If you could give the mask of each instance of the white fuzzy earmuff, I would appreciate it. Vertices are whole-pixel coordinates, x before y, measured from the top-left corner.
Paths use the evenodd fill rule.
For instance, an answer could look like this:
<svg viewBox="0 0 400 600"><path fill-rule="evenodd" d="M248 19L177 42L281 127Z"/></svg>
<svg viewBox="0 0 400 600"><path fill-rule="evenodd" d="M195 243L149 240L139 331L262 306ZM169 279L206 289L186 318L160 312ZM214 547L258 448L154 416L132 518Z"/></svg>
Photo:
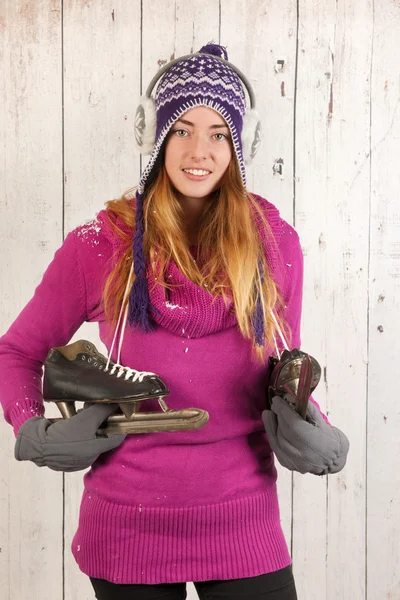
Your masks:
<svg viewBox="0 0 400 600"><path fill-rule="evenodd" d="M246 164L250 164L257 151L261 141L261 121L257 110L248 108L243 119L243 126L241 138L242 140L242 147L243 157Z"/></svg>
<svg viewBox="0 0 400 600"><path fill-rule="evenodd" d="M153 98L146 96L142 96L138 107L136 111L135 120L135 135L136 143L140 153L143 155L151 154L155 143L156 127L156 110Z"/></svg>

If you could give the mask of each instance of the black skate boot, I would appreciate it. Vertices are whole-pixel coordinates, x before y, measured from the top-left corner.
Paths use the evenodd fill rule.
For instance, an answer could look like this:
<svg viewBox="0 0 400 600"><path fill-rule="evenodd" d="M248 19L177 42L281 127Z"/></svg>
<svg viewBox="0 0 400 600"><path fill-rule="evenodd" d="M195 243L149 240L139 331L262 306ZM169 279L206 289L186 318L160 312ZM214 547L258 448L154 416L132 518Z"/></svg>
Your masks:
<svg viewBox="0 0 400 600"><path fill-rule="evenodd" d="M284 350L280 359L274 357L270 358L271 372L269 389L268 387L267 402L268 408L271 408L271 402L273 397L277 395L282 396L285 394L289 394L293 400L293 404L295 409L303 419L306 419L308 402L310 396L317 386L320 380L321 374L321 368L316 359L304 352L298 349L293 349L292 351Z"/></svg>
<svg viewBox="0 0 400 600"><path fill-rule="evenodd" d="M116 403L120 409L108 418L101 431L109 433L143 433L197 429L206 424L208 420L208 413L199 409L169 410L163 398L170 393L162 379L154 373L137 371L111 362L107 365L107 358L99 352L91 341L81 340L69 345L51 349L46 359L43 386L43 398L49 402L56 402L63 418L70 418L76 414L75 400L87 403ZM157 398L162 411L141 412L136 409L142 400Z"/></svg>

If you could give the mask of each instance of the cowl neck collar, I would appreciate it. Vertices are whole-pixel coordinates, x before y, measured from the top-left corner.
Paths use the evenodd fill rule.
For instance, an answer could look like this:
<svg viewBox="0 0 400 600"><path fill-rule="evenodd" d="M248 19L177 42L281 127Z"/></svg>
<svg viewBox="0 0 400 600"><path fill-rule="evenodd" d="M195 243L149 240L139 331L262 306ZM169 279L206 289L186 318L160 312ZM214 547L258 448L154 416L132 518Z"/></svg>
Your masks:
<svg viewBox="0 0 400 600"><path fill-rule="evenodd" d="M153 320L158 325L170 331L175 334L187 337L198 338L235 326L237 322L232 298L225 300L221 297L213 297L206 288L200 286L188 279L179 269L173 260L169 262L166 274L166 281L174 287L168 290L156 282L149 264L147 268L147 279ZM278 246L283 222L276 207L259 196L253 195L259 203L269 223L271 231L266 232L261 219L256 215L255 220L271 274L274 275L278 262ZM115 259L119 256L124 249L120 240L115 236L104 210L97 216L103 223L105 233L112 245ZM119 217L114 224L124 231L133 235L133 233ZM196 257L196 247L192 246L191 251Z"/></svg>
<svg viewBox="0 0 400 600"><path fill-rule="evenodd" d="M232 299L226 301L221 297L213 297L205 287L201 287L184 276L175 263L171 260L167 268L166 281L173 287L169 290L156 283L151 268L147 271L150 299L153 319L157 324L178 335L195 338L202 337L233 326L237 323Z"/></svg>

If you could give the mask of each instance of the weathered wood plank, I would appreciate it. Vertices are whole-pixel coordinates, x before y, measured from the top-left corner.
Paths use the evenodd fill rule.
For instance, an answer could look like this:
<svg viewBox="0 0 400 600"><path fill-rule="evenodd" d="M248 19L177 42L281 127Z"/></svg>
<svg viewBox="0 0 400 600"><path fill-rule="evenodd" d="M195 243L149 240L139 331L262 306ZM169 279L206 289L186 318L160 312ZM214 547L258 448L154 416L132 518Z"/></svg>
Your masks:
<svg viewBox="0 0 400 600"><path fill-rule="evenodd" d="M319 9L315 4L299 3L299 14L296 101L296 119L294 147L295 155L295 224L301 239L305 260L302 328L302 348L315 356L324 368L325 343L325 332L322 326L325 316L319 305L317 314L311 303L326 303L326 256L322 264L313 251L313 240L321 233L320 229L328 217L323 212L330 209L328 203L319 203L315 207L308 199L314 199L322 190L325 195L327 163L322 151L326 143L327 129L327 110L329 103L331 68L331 56L329 49L333 31L332 14L324 15L323 23L319 25ZM324 480L306 476L295 475L293 481L294 506L293 515L293 550L294 570L299 596L309 599L326 598L326 559L325 555L326 539L326 484ZM325 391L321 383L314 395L322 409L326 409ZM315 294L315 285L323 277L324 281L320 294ZM315 42L316 38L321 39L319 46ZM310 162L314 166L313 170L309 169Z"/></svg>
<svg viewBox="0 0 400 600"><path fill-rule="evenodd" d="M321 363L324 376L315 396L333 423L344 430L351 439L351 451L346 469L338 475L330 476L327 481L296 476L294 494L294 558L300 596L309 599L363 599L365 594L365 452L367 332L367 306L368 238L368 218L369 174L367 168L359 174L359 165L369 153L369 82L372 15L370 2L353 3L341 0L335 4L300 2L296 122L296 223L305 250L305 269L303 347L316 356Z"/></svg>
<svg viewBox="0 0 400 600"><path fill-rule="evenodd" d="M0 33L2 40L0 47L0 92L2 109L0 113L0 250L2 267L0 271L0 333L4 332L31 296L55 250L61 242L62 154L61 87L61 29L60 0L53 0L47 3L17 2L6 0L0 4ZM1 597L5 599L62 600L62 476L45 469L38 469L34 464L16 463L13 453L14 439L12 429L0 418L0 450L3 458L0 482L0 579Z"/></svg>
<svg viewBox="0 0 400 600"><path fill-rule="evenodd" d="M394 600L400 596L400 576L398 567L400 552L400 473L397 467L397 460L400 453L400 420L399 397L396 386L400 332L399 311L400 285L400 222L399 193L400 177L398 163L400 152L400 97L398 51L400 24L400 3L379 0L374 7L373 50L371 89L372 108L371 117L371 207L369 293L369 351L367 441L367 570L368 598ZM368 165L361 162L358 170L368 169Z"/></svg>
<svg viewBox="0 0 400 600"><path fill-rule="evenodd" d="M134 121L136 106L140 93L140 0L131 2L104 0L83 3L77 0L65 0L64 5L64 90L65 214L65 227L67 232L84 219L91 219L107 200L117 197L136 182L139 174L139 156L134 144Z"/></svg>

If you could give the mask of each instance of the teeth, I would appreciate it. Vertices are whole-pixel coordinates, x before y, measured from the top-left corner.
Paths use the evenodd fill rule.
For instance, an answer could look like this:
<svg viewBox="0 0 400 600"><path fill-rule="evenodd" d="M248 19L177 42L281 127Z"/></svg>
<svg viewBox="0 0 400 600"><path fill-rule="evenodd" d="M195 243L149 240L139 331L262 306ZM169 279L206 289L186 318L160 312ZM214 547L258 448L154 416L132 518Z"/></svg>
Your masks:
<svg viewBox="0 0 400 600"><path fill-rule="evenodd" d="M200 176L207 175L210 173L209 171L193 169L184 169L185 172L192 174L196 176Z"/></svg>

